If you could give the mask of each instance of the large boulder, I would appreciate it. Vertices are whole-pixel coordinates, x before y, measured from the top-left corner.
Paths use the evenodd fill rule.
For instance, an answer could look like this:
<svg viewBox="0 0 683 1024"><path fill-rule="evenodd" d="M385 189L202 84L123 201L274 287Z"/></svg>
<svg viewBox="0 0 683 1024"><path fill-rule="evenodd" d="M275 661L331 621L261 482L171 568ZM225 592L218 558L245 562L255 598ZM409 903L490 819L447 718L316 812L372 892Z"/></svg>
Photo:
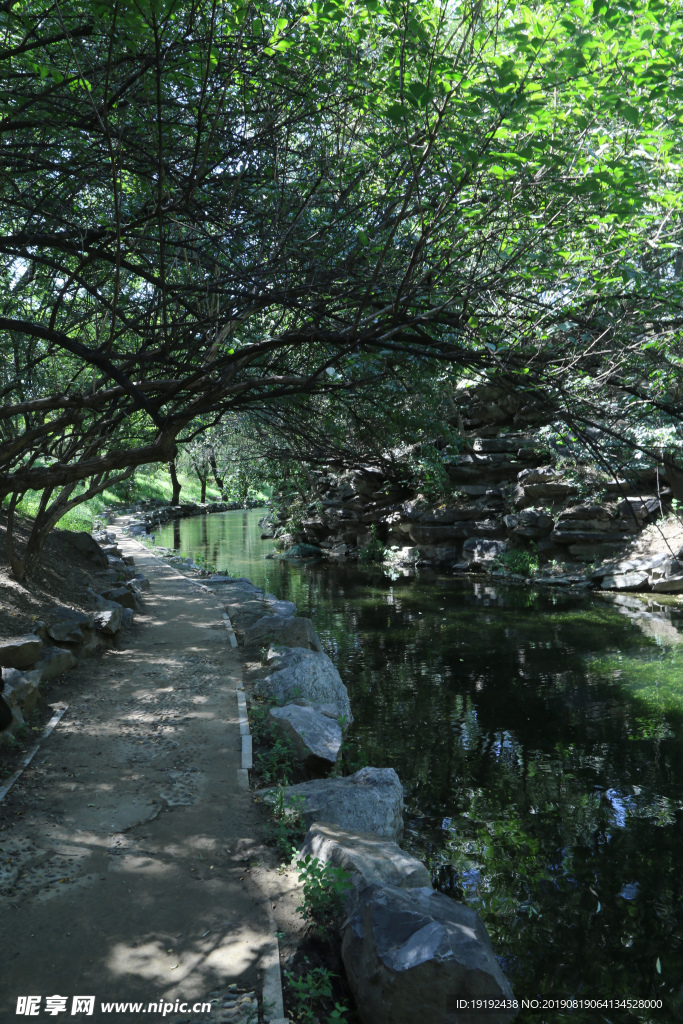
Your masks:
<svg viewBox="0 0 683 1024"><path fill-rule="evenodd" d="M463 545L463 556L466 561L470 563L477 564L492 562L494 559L508 548L508 541L487 539L473 537L466 540Z"/></svg>
<svg viewBox="0 0 683 1024"><path fill-rule="evenodd" d="M523 469L517 476L518 482L523 486L548 483L555 480L557 476L556 470L551 466L542 466L538 467Z"/></svg>
<svg viewBox="0 0 683 1024"><path fill-rule="evenodd" d="M99 545L89 533L64 530L57 532L58 536L64 539L76 550L94 565L104 568L108 566L107 556Z"/></svg>
<svg viewBox="0 0 683 1024"><path fill-rule="evenodd" d="M509 534L528 539L537 539L547 536L553 528L553 518L548 514L532 510L523 510L514 515L508 515L504 517L504 523Z"/></svg>
<svg viewBox="0 0 683 1024"><path fill-rule="evenodd" d="M361 1020L366 1024L412 1024L420 1020L436 1024L479 1024L484 1019L481 1013L462 1005L466 1001L479 998L513 1001L514 997L510 986L495 958L487 932L478 914L472 909L430 888L409 889L371 884L360 893L357 907L342 926L342 957ZM487 1024L506 1024L514 1018L516 1010L495 1009L485 1014Z"/></svg>
<svg viewBox="0 0 683 1024"><path fill-rule="evenodd" d="M94 626L94 617L92 613L85 613L63 606L59 606L51 610L48 621L48 633L51 639L59 643L82 643L85 638L83 630L90 631Z"/></svg>
<svg viewBox="0 0 683 1024"><path fill-rule="evenodd" d="M113 636L122 629L123 621L123 609L121 605L115 605L111 608L102 610L95 614L95 626L97 630L106 636Z"/></svg>
<svg viewBox="0 0 683 1024"><path fill-rule="evenodd" d="M324 822L316 822L309 829L301 850L301 856L309 855L336 868L340 868L349 873L352 887L345 900L347 906L354 904L360 891L370 884L387 885L402 888L432 887L429 872L421 861L402 850L395 842L381 838L373 833L352 831Z"/></svg>
<svg viewBox="0 0 683 1024"><path fill-rule="evenodd" d="M139 610L139 602L136 594L134 590L126 586L119 587L104 591L101 596L107 601L115 603L120 605L124 608L130 608L134 610Z"/></svg>
<svg viewBox="0 0 683 1024"><path fill-rule="evenodd" d="M331 823L352 831L369 832L397 842L403 833L403 790L398 776L394 769L366 767L345 778L319 779L285 788L285 807L297 808L307 828L315 822L322 821ZM261 790L259 795L270 804L276 799L275 790Z"/></svg>
<svg viewBox="0 0 683 1024"><path fill-rule="evenodd" d="M648 573L644 571L633 571L617 575L606 576L602 579L601 586L601 590L640 590L647 589L648 581Z"/></svg>
<svg viewBox="0 0 683 1024"><path fill-rule="evenodd" d="M348 692L335 666L326 654L304 648L295 647L282 649L270 648L268 659L270 674L256 684L254 689L256 694L282 703L302 698L315 706L334 704L339 716L344 716L347 725L353 721Z"/></svg>
<svg viewBox="0 0 683 1024"><path fill-rule="evenodd" d="M683 575L680 574L657 580L652 583L652 591L659 593L678 593L683 592Z"/></svg>
<svg viewBox="0 0 683 1024"><path fill-rule="evenodd" d="M242 636L245 645L267 646L272 643L289 647L301 647L316 651L322 652L322 646L310 619L303 617L276 615L267 615L259 619L253 624L244 629Z"/></svg>
<svg viewBox="0 0 683 1024"><path fill-rule="evenodd" d="M323 556L323 551L319 546L307 543L296 543L284 553L283 557L287 559L297 559L319 558Z"/></svg>
<svg viewBox="0 0 683 1024"><path fill-rule="evenodd" d="M296 604L292 602L278 599L273 594L265 594L264 597L268 612L273 615L278 615L284 617L295 616L297 611Z"/></svg>
<svg viewBox="0 0 683 1024"><path fill-rule="evenodd" d="M617 506L617 511L626 519L633 519L637 522L639 526L646 522L651 522L659 517L661 509L660 501L657 496L625 497Z"/></svg>
<svg viewBox="0 0 683 1024"><path fill-rule="evenodd" d="M24 673L17 669L5 667L2 671L2 684L0 688L6 703L9 707L20 706L25 713L31 711L37 702L41 680L39 671L35 670Z"/></svg>
<svg viewBox="0 0 683 1024"><path fill-rule="evenodd" d="M42 650L43 642L37 635L30 634L6 640L0 641L0 666L23 669L37 662Z"/></svg>
<svg viewBox="0 0 683 1024"><path fill-rule="evenodd" d="M298 701L281 707L271 708L269 714L271 725L291 743L299 759L304 761L318 759L334 765L340 754L342 743L342 729L340 723L334 718L334 708L331 715L323 711L317 710L305 701Z"/></svg>
<svg viewBox="0 0 683 1024"><path fill-rule="evenodd" d="M464 523L437 525L424 525L420 522L411 524L409 528L409 535L414 544L419 545L434 545L444 541L452 541L459 538L464 538L466 535Z"/></svg>
<svg viewBox="0 0 683 1024"><path fill-rule="evenodd" d="M42 656L35 666L35 671L40 673L40 681L44 682L57 676L61 675L77 665L78 660L71 650L54 646L48 646L42 652Z"/></svg>

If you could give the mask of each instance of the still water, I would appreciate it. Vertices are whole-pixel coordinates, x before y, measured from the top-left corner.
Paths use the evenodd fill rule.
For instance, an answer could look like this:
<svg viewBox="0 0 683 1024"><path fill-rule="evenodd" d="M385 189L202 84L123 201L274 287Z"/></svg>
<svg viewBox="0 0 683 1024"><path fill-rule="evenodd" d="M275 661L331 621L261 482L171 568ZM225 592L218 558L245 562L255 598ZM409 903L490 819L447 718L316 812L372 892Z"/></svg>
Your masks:
<svg viewBox="0 0 683 1024"><path fill-rule="evenodd" d="M392 577L383 567L265 560L273 542L259 540L258 511L229 513L182 521L157 530L156 542L189 555L204 555L217 569L248 578L280 598L295 601L300 614L309 615L349 689L355 720L350 736L350 761L396 768L407 790L406 845L429 865L436 887L476 908L485 921L497 953L518 997L664 1000L664 1009L600 1009L520 1014L519 1021L540 1023L683 1021L683 632L683 605L653 609L630 598L620 608L601 599L498 586L424 573Z"/></svg>

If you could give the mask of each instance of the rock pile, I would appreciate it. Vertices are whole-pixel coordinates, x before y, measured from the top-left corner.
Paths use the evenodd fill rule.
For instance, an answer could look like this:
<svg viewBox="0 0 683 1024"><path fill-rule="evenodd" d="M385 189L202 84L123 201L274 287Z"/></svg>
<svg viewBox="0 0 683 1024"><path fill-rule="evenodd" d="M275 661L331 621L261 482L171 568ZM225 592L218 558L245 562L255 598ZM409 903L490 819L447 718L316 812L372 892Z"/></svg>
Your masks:
<svg viewBox="0 0 683 1024"><path fill-rule="evenodd" d="M454 496L435 505L401 485L386 479L378 466L360 466L344 474L322 473L318 475L317 496L303 517L292 521L287 511L274 512L260 521L265 536L273 536L286 557L312 555L338 560L358 558L374 542L384 547L390 560L400 565L438 565L465 572L493 570L508 551L531 550L541 563L575 563L578 568L617 560L640 530L667 511L673 492L665 485L653 494L666 475L653 469L641 469L631 481L603 479L599 485L564 474L548 445L531 434L510 433L494 437L470 437L462 451L452 455L442 453ZM598 579L584 572L581 580L606 589L605 581L625 574L608 572ZM656 582L649 573L641 582L648 589ZM668 593L676 590L675 572L669 572L670 584ZM585 499L586 494L600 491L600 501Z"/></svg>
<svg viewBox="0 0 683 1024"><path fill-rule="evenodd" d="M344 898L346 918L341 927L342 958L363 1024L384 1024L421 1019L457 1024L471 1020L462 1010L462 999L480 997L513 1000L512 991L493 954L486 929L475 911L433 890L426 866L397 846L403 832L403 787L394 768L365 767L350 776L321 777L277 790L271 788L256 792L257 799L298 815L308 829L300 855L341 868L350 875L351 887ZM275 604L283 604L244 579L216 576L207 581L220 595L243 644L259 646L278 630L278 645L271 643L267 656L268 674L256 684L255 695L277 702L268 712L272 730L290 740L297 757L323 772L336 764L344 730L352 720L348 692L332 662L323 651L310 621L296 617L294 605L270 615ZM512 1020L514 1012L502 1009L489 1015L496 1024ZM302 646L299 625L304 621L309 644Z"/></svg>
<svg viewBox="0 0 683 1024"><path fill-rule="evenodd" d="M53 607L43 621L37 621L31 634L0 641L0 667L1 671L0 700L4 707L0 719L7 723L0 736L13 734L24 722L24 714L32 710L37 700L41 684L62 675L76 666L80 658L92 655L104 644L111 643L112 639L123 627L131 624L135 612L141 610L141 593L150 582L131 565L132 559L124 560L120 549L116 548L114 533L101 533L95 538L86 533L62 531L67 540L95 566L117 571L101 575L128 576L127 580L114 586L109 586L100 592L87 588L85 596L96 604L98 612L90 613L64 606Z"/></svg>

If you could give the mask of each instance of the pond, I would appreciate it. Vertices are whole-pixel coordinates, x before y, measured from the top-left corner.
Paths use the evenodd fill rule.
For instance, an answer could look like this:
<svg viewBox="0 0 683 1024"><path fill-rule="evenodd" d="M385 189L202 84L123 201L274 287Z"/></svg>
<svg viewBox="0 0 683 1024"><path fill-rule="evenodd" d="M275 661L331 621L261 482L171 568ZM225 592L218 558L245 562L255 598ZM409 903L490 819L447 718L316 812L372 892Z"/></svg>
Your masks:
<svg viewBox="0 0 683 1024"><path fill-rule="evenodd" d="M430 866L436 887L478 909L484 921L517 997L664 1000L663 1010L524 1012L517 1019L542 1024L565 1022L683 1020L683 657L682 608L674 602L657 613L630 596L620 606L601 598L499 586L431 573L392 574L383 567L266 560L273 543L260 541L259 510L187 519L157 530L156 542L190 555L202 554L220 570L246 577L309 615L348 687L355 719L349 739L352 761L396 768L407 791L406 846Z"/></svg>

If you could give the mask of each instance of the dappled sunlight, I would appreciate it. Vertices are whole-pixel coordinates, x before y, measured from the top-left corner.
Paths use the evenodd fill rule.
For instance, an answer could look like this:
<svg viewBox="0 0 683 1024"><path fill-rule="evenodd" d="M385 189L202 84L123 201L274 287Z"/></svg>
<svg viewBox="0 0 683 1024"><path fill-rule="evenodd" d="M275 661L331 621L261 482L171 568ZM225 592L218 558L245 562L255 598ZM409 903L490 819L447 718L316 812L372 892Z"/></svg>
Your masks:
<svg viewBox="0 0 683 1024"><path fill-rule="evenodd" d="M261 964L264 955L270 947L264 945L263 933L252 929L244 922L235 922L204 933L194 939L178 937L164 941L158 938L142 937L137 941L114 943L107 955L106 965L117 986L124 990L126 979L142 980L154 986L152 991L169 998L183 997L200 999L217 986L233 981L238 982Z"/></svg>

